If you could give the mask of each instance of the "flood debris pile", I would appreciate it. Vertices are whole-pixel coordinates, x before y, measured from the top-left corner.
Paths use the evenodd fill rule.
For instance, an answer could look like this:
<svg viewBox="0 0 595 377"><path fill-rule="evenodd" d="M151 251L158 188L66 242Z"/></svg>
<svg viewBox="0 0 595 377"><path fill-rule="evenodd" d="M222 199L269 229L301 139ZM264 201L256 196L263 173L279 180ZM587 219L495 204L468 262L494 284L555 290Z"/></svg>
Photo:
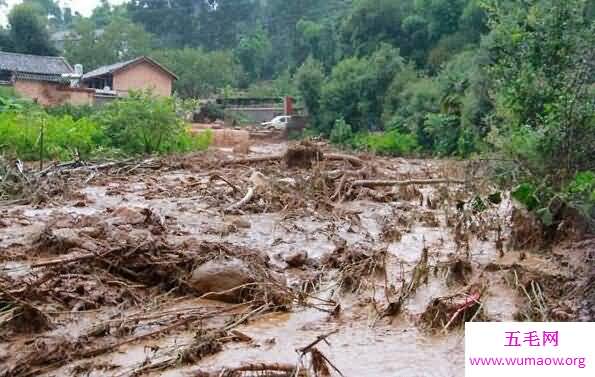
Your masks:
<svg viewBox="0 0 595 377"><path fill-rule="evenodd" d="M2 200L0 209L0 376L64 375L157 376L174 369L195 376L341 376L350 347L366 353L358 341L332 348L326 339L345 330L371 348L365 341L370 325L387 334L386 344L399 341L400 330L417 331L424 336L458 337L465 322L489 320L574 320L589 315L592 301L592 256L574 254L566 249L542 249L546 233L535 233L535 224L524 212L517 212L508 195L487 184L461 162L409 160L337 153L323 143L306 142L243 156L221 151L151 160L53 165L40 172L10 164L2 167ZM285 330L283 321L270 321L275 314L299 325L298 334ZM278 326L279 342L261 334L269 326ZM314 320L301 319L306 313L317 313ZM499 303L508 299L513 305L504 309ZM586 240L580 251L593 245ZM264 329L251 326L265 323Z"/></svg>
<svg viewBox="0 0 595 377"><path fill-rule="evenodd" d="M34 338L38 335L61 327L61 317L57 313L82 313L110 308L126 312L164 295L176 297L199 297L240 304L243 309L237 313L227 315L232 322L236 315L245 315L247 320L255 307L260 312L289 309L292 301L284 281L270 267L267 254L226 244L188 239L175 243L167 239L168 227L165 219L152 210L122 207L91 216L67 214L51 216L30 247L23 251L23 257L36 258L34 262L23 265L29 272L15 279L4 275L0 280L0 301L2 336L8 341L30 336ZM29 350L10 360L5 376L19 376L38 373L37 367L57 367L69 360L84 359L117 349L122 343L151 335L155 336L215 315L207 313L202 308L163 314L150 312L145 316L134 315L92 326L81 336L74 338L51 337L42 345L48 349L41 355L37 349ZM226 336L207 334L198 335L194 342L182 351L181 360L187 363L221 349L220 340ZM141 327L158 327L148 334L136 334Z"/></svg>
<svg viewBox="0 0 595 377"><path fill-rule="evenodd" d="M377 276L385 271L385 267L386 249L374 250L361 246L347 247L344 243L336 248L333 252L327 255L321 260L321 264L327 269L334 269L338 271L336 280L340 289L345 291L356 292L366 287L366 281L370 278L374 281Z"/></svg>
<svg viewBox="0 0 595 377"><path fill-rule="evenodd" d="M466 322L471 322L475 320L485 320L486 318L482 316L482 302L483 288L476 286L472 286L465 291L460 293L445 297L439 297L432 300L426 309L421 315L420 320L423 326L429 329L447 331L452 328L461 326Z"/></svg>

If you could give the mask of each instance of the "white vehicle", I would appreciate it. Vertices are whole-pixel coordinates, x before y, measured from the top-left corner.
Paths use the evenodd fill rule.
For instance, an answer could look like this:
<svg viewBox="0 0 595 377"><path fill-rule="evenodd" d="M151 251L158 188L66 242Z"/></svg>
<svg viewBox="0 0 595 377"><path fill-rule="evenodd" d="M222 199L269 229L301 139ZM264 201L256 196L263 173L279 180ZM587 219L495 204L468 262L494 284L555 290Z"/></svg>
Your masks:
<svg viewBox="0 0 595 377"><path fill-rule="evenodd" d="M262 126L269 128L281 129L285 129L287 126L292 117L290 116L277 116L270 121L268 122L264 122L263 121Z"/></svg>

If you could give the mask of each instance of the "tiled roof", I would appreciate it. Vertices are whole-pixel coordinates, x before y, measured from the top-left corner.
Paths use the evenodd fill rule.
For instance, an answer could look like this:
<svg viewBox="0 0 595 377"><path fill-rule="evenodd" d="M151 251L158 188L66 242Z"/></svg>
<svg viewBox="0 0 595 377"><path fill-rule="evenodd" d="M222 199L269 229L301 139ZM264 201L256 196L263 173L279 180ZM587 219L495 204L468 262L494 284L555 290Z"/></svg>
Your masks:
<svg viewBox="0 0 595 377"><path fill-rule="evenodd" d="M29 73L17 72L15 75L17 79L21 80L36 81L42 81L49 82L62 83L66 84L70 82L70 79L62 77L61 75L47 75L43 74Z"/></svg>
<svg viewBox="0 0 595 377"><path fill-rule="evenodd" d="M83 75L83 80L101 76L108 74L112 74L133 64L145 61L159 68L167 73L173 77L177 79L177 76L166 68L149 57L144 56L138 58L101 67L98 68Z"/></svg>
<svg viewBox="0 0 595 377"><path fill-rule="evenodd" d="M83 75L83 79L86 79L99 76L102 76L109 73L112 73L129 65L135 62L138 59L134 59L128 61L116 63L114 64L100 67Z"/></svg>
<svg viewBox="0 0 595 377"><path fill-rule="evenodd" d="M54 57L19 54L14 53L0 52L0 70L15 72L27 73L45 75L60 75L68 73L73 73L73 69L63 57Z"/></svg>

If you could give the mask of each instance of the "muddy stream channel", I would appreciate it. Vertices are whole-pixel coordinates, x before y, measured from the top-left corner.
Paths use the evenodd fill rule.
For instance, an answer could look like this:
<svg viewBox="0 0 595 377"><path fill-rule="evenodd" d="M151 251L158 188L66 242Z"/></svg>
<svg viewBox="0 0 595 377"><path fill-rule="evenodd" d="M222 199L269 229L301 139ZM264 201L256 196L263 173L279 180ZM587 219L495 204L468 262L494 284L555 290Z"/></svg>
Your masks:
<svg viewBox="0 0 595 377"><path fill-rule="evenodd" d="M403 377L464 375L464 321L559 320L586 320L590 314L589 303L577 293L589 269L584 263L595 242L588 240L559 243L545 251L535 245L540 243L533 220L513 204L509 196L483 178L488 175L482 166L465 162L340 155L324 145L300 145L289 153L287 144L254 145L249 155L236 155L230 150L218 150L196 155L92 167L57 168L45 176L48 193L26 203L0 204L0 376L327 376Z"/></svg>

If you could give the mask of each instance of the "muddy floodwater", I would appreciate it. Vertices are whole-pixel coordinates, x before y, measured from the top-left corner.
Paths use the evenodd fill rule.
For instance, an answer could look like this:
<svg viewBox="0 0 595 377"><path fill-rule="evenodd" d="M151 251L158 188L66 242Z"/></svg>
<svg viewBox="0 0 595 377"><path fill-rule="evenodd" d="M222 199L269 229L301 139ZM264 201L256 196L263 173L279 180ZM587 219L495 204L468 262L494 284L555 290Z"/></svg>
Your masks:
<svg viewBox="0 0 595 377"><path fill-rule="evenodd" d="M339 154L325 145L273 143L252 146L248 155L239 155L230 150L211 150L202 154L108 165L57 168L43 177L47 194L33 196L27 201L0 203L0 376L301 376L328 375L389 377L445 376L464 376L464 323L470 321L564 321L593 319L592 280L595 240L588 237L560 240L545 248L534 220L511 201L509 194L489 182L486 167L465 161L413 160Z"/></svg>

